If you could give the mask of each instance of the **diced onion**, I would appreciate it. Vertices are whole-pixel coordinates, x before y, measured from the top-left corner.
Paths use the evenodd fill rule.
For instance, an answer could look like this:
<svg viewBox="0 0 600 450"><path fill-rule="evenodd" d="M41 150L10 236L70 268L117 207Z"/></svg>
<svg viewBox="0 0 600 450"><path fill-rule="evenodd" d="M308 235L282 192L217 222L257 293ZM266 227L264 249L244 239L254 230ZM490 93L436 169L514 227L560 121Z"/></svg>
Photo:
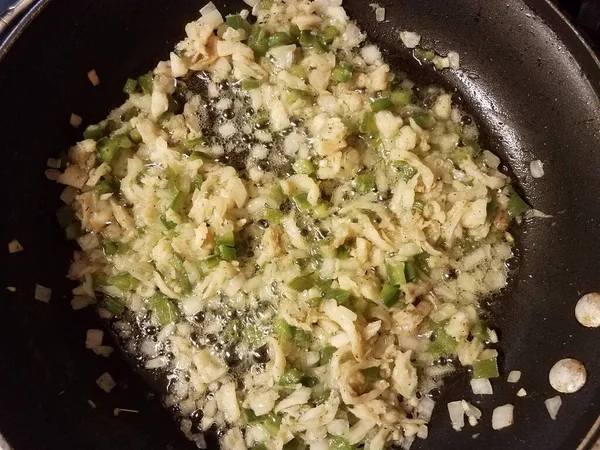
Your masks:
<svg viewBox="0 0 600 450"><path fill-rule="evenodd" d="M100 80L95 70L92 70L87 73L88 78L93 85L93 86L97 86L100 84Z"/></svg>
<svg viewBox="0 0 600 450"><path fill-rule="evenodd" d="M234 124L230 122L229 122L220 126L218 130L220 135L225 138L228 138L232 136L237 132L236 128Z"/></svg>
<svg viewBox="0 0 600 450"><path fill-rule="evenodd" d="M431 421L432 414L436 403L431 398L427 397L423 397L420 401L417 407L417 417L427 422Z"/></svg>
<svg viewBox="0 0 600 450"><path fill-rule="evenodd" d="M408 48L414 48L419 45L421 38L422 37L418 34L413 32L404 31L400 31L400 38L404 45Z"/></svg>
<svg viewBox="0 0 600 450"><path fill-rule="evenodd" d="M495 169L500 165L501 161L499 157L495 155L491 152L487 150L482 151L483 162L489 167Z"/></svg>
<svg viewBox="0 0 600 450"><path fill-rule="evenodd" d="M522 388L518 391L517 391L516 395L519 397L525 397L527 394L526 390Z"/></svg>
<svg viewBox="0 0 600 450"><path fill-rule="evenodd" d="M8 243L8 250L10 254L20 252L24 250L23 246L15 239L14 239Z"/></svg>
<svg viewBox="0 0 600 450"><path fill-rule="evenodd" d="M543 162L539 160L535 160L530 162L530 171L533 178L540 178L544 176Z"/></svg>
<svg viewBox="0 0 600 450"><path fill-rule="evenodd" d="M109 373L105 372L96 380L96 384L103 390L108 393L115 387L116 387L116 383L113 378Z"/></svg>
<svg viewBox="0 0 600 450"><path fill-rule="evenodd" d="M447 405L451 422L453 427L456 431L460 431L465 425L464 420L464 409L461 401L456 401L448 403Z"/></svg>
<svg viewBox="0 0 600 450"><path fill-rule="evenodd" d="M86 348L91 349L101 346L103 338L104 332L98 329L88 329L86 335L86 340L85 344Z"/></svg>
<svg viewBox="0 0 600 450"><path fill-rule="evenodd" d="M208 2L207 4L200 9L200 13L203 17L204 16L212 12L217 10L216 6L211 2Z"/></svg>
<svg viewBox="0 0 600 450"><path fill-rule="evenodd" d="M447 55L450 67L451 68L456 70L460 68L460 57L458 53L454 51L450 51Z"/></svg>
<svg viewBox="0 0 600 450"><path fill-rule="evenodd" d="M552 419L552 420L556 420L557 415L562 403L561 397L557 395L557 396L548 399L544 402L549 414Z"/></svg>
<svg viewBox="0 0 600 450"><path fill-rule="evenodd" d="M76 128L80 126L82 122L82 118L76 114L72 113L71 112L70 121L70 125L71 125Z"/></svg>
<svg viewBox="0 0 600 450"><path fill-rule="evenodd" d="M258 0L243 0L245 4L246 4L251 7L253 7L260 1Z"/></svg>
<svg viewBox="0 0 600 450"><path fill-rule="evenodd" d="M493 389L489 380L490 379L471 379L470 382L473 393L477 395L489 395L493 394Z"/></svg>
<svg viewBox="0 0 600 450"><path fill-rule="evenodd" d="M52 291L51 289L38 284L36 284L35 289L34 295L35 299L43 302L48 303L51 297Z"/></svg>
<svg viewBox="0 0 600 450"><path fill-rule="evenodd" d="M385 19L385 15L386 11L385 8L379 7L378 6L375 10L375 18L377 22L383 22Z"/></svg>
<svg viewBox="0 0 600 450"><path fill-rule="evenodd" d="M522 373L519 371L512 371L508 374L507 381L507 382L512 383L516 383L520 380Z"/></svg>
<svg viewBox="0 0 600 450"><path fill-rule="evenodd" d="M499 430L511 426L514 422L514 406L511 404L507 404L502 406L501 406L494 409L492 415L492 428L495 430Z"/></svg>

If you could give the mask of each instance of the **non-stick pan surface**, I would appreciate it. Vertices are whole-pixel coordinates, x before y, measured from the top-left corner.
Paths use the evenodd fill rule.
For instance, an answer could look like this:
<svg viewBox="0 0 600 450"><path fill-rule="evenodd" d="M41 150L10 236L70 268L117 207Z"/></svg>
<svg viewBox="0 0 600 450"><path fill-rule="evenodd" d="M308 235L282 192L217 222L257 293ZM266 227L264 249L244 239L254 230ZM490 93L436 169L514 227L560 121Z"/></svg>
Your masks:
<svg viewBox="0 0 600 450"><path fill-rule="evenodd" d="M385 23L376 23L368 0L346 1L348 12L387 53L395 68L407 70L416 81L441 83L453 90L482 126L488 147L501 155L532 205L553 217L528 221L517 233L520 266L505 293L489 301L493 322L500 330L503 380L510 369L523 371L522 382L517 387L498 380L493 383L496 395L476 397L469 391L465 376L450 380L438 399L428 440L416 442L414 449L575 449L598 417L600 396L600 357L596 348L600 331L579 327L572 311L581 294L600 289L600 135L599 69L598 62L562 17L545 0L456 0L379 0L387 8ZM72 311L69 305L70 284L64 279L71 250L54 218L60 188L44 179L45 162L77 140L80 133L68 125L71 111L83 116L85 124L97 122L124 99L121 88L125 78L150 70L183 35L183 25L196 17L202 2L187 0L41 1L0 47L0 181L3 193L0 234L4 243L16 237L26 248L21 254L0 254L0 431L16 449L137 449L194 448L181 437L151 392L118 355L105 360L84 349L85 329L98 326L92 311ZM557 422L551 421L542 401L555 394L547 383L548 370L556 360L566 357L581 359L589 370L588 384L578 393L564 396ZM416 30L438 51L458 50L463 70L438 73L418 65L398 41L398 29ZM480 425L457 433L451 429L445 403L464 398L479 406L485 415ZM515 425L499 432L491 431L491 409L507 402L515 405ZM93 381L106 370L113 374L120 384L110 395L99 390ZM33 300L35 282L54 288L50 305ZM546 176L536 181L528 173L528 163L535 158L545 162ZM85 75L92 68L101 76L101 86L93 88ZM215 2L226 12L242 8L242 1ZM114 408L134 409L141 412L113 415ZM520 386L528 390L525 399L514 396ZM16 286L16 294L4 290L5 286Z"/></svg>

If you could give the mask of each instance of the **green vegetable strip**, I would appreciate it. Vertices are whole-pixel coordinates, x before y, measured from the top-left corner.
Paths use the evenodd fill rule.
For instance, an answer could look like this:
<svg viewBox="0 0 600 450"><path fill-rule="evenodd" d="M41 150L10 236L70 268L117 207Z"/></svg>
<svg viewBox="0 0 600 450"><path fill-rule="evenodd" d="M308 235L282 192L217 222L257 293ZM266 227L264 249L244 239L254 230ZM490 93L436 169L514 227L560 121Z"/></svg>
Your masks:
<svg viewBox="0 0 600 450"><path fill-rule="evenodd" d="M278 32L268 37L268 47L271 48L279 46L294 44L294 40L288 33L282 32Z"/></svg>
<svg viewBox="0 0 600 450"><path fill-rule="evenodd" d="M353 72L353 67L349 65L345 64L341 64L337 66L332 70L331 78L335 81L339 83L344 83L350 80L352 76Z"/></svg>
<svg viewBox="0 0 600 450"><path fill-rule="evenodd" d="M497 362L497 358L490 358L492 359L480 360L476 360L473 364L473 378L478 379L484 379L495 378L499 377L499 372Z"/></svg>
<svg viewBox="0 0 600 450"><path fill-rule="evenodd" d="M375 381L381 378L380 369L379 367L368 367L370 368L363 369L362 372L364 376L367 381Z"/></svg>
<svg viewBox="0 0 600 450"><path fill-rule="evenodd" d="M365 173L363 174L359 174L356 178L354 184L355 190L360 193L364 193L372 191L375 187L375 176L371 173Z"/></svg>
<svg viewBox="0 0 600 450"><path fill-rule="evenodd" d="M417 267L413 261L406 261L405 264L405 276L407 281L410 282L414 282L418 277Z"/></svg>
<svg viewBox="0 0 600 450"><path fill-rule="evenodd" d="M126 272L120 274L112 276L107 279L107 283L117 288L122 291L127 291L131 290L137 286L138 282L132 275Z"/></svg>
<svg viewBox="0 0 600 450"><path fill-rule="evenodd" d="M152 72L148 72L148 73L141 76L137 79L137 81L142 90L144 94L152 94L153 90L153 74Z"/></svg>
<svg viewBox="0 0 600 450"><path fill-rule="evenodd" d="M287 340L291 340L294 334L291 326L283 319L277 319L273 325L274 330L276 334L279 338Z"/></svg>
<svg viewBox="0 0 600 450"><path fill-rule="evenodd" d="M508 209L508 213L511 218L517 217L531 209L529 205L512 189L509 196Z"/></svg>
<svg viewBox="0 0 600 450"><path fill-rule="evenodd" d="M292 166L295 172L299 174L304 174L309 175L313 173L316 169L315 164L311 161L308 159L302 159L295 161Z"/></svg>
<svg viewBox="0 0 600 450"><path fill-rule="evenodd" d="M394 106L391 100L387 97L385 97L374 100L371 105L371 108L374 113L391 108L393 106Z"/></svg>
<svg viewBox="0 0 600 450"><path fill-rule="evenodd" d="M391 267L388 264L387 269L388 281L391 285L396 286L401 286L407 283L405 272L405 263L399 263Z"/></svg>
<svg viewBox="0 0 600 450"><path fill-rule="evenodd" d="M103 307L114 315L118 316L122 315L125 310L125 304L121 300L114 297L106 296L102 303L102 307Z"/></svg>
<svg viewBox="0 0 600 450"><path fill-rule="evenodd" d="M400 291L398 287L387 283L382 286L383 287L381 291L380 298L381 301L385 306L390 307L394 305L399 301Z"/></svg>
<svg viewBox="0 0 600 450"><path fill-rule="evenodd" d="M165 326L178 320L180 316L179 310L171 300L161 293L157 293L148 301L148 306L154 313L153 317L160 326Z"/></svg>
<svg viewBox="0 0 600 450"><path fill-rule="evenodd" d="M123 88L124 93L131 94L135 93L137 89L138 85L138 84L137 80L129 78L128 78Z"/></svg>
<svg viewBox="0 0 600 450"><path fill-rule="evenodd" d="M286 385L290 385L299 383L302 377L302 373L297 369L293 368L287 371L278 379L278 384L286 386Z"/></svg>

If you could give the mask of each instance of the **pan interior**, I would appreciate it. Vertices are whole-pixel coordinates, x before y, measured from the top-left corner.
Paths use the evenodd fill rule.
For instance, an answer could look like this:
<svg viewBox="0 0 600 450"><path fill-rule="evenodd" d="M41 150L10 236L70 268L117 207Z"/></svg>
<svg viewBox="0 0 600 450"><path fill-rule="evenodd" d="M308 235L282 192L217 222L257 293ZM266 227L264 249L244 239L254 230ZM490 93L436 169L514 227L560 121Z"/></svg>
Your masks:
<svg viewBox="0 0 600 450"><path fill-rule="evenodd" d="M573 314L574 304L583 293L598 290L600 275L595 256L599 252L598 225L600 178L597 172L600 122L598 94L600 70L577 38L545 1L488 2L481 0L466 0L459 5L433 0L380 1L386 9L386 21L378 24L368 1L345 1L346 10L386 53L394 68L404 68L417 82L441 84L454 91L482 127L487 147L501 156L532 206L554 217L527 222L517 234L521 257L520 270L508 289L491 306L501 339L503 375L514 369L524 373L519 387L500 381L494 383L495 396L476 398L464 379L451 380L439 398L429 439L412 448L446 449L449 441L458 448L574 449L597 417L595 405L600 399L600 359L593 350L594 332L578 326ZM60 189L43 178L44 162L76 141L80 133L68 125L71 111L83 117L86 125L102 119L110 108L122 103L121 85L128 76L144 73L167 55L201 5L193 1L132 0L125 3L112 0L96 3L65 0L50 2L0 62L0 85L3 163L2 170L5 192L5 215L0 230L5 243L16 237L26 247L23 253L2 256L1 285L18 287L15 294L3 291L0 307L0 350L8 368L0 372L0 430L15 448L50 448L68 441L73 448L193 448L177 431L150 392L118 357L102 361L84 348L85 330L97 325L92 311L72 311L68 302L71 287L64 278L71 253L54 218ZM551 421L542 401L555 395L547 381L548 370L556 360L571 356L584 362L590 374L586 387L576 395L564 396L558 422ZM436 51L458 50L464 70L438 73L419 65L399 42L397 31L417 30ZM481 425L458 432L452 431L444 403L465 398L485 413ZM490 421L492 408L507 403L515 404L515 426L501 433L492 431ZM92 382L106 370L121 382L115 394L106 395ZM35 282L54 288L50 306L32 300ZM530 160L544 160L546 176L535 181L527 171ZM102 84L94 90L85 76L93 68L99 73ZM114 407L140 410L139 414L113 416ZM224 12L242 9L243 2L227 1ZM514 395L521 386L530 394L522 399ZM99 406L92 410L87 399Z"/></svg>

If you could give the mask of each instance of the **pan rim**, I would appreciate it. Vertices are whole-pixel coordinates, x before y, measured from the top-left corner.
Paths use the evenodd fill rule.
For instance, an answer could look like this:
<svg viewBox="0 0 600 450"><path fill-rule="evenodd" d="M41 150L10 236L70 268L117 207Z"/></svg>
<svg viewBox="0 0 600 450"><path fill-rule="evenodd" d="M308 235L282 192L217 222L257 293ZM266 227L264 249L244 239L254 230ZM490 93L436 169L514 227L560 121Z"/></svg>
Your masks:
<svg viewBox="0 0 600 450"><path fill-rule="evenodd" d="M573 25L562 11L550 0L523 0L524 3L528 4L545 25L555 33L558 40L564 44L565 50L583 70L584 76L589 83L591 89L600 98L600 59L580 31ZM0 65L18 39L31 23L52 0L37 0L32 4L31 8L15 21L14 25L8 29L4 35L0 37ZM586 435L581 437L581 443L577 450L591 450L600 437L600 428L597 422ZM0 449L7 450L11 448L0 433Z"/></svg>

